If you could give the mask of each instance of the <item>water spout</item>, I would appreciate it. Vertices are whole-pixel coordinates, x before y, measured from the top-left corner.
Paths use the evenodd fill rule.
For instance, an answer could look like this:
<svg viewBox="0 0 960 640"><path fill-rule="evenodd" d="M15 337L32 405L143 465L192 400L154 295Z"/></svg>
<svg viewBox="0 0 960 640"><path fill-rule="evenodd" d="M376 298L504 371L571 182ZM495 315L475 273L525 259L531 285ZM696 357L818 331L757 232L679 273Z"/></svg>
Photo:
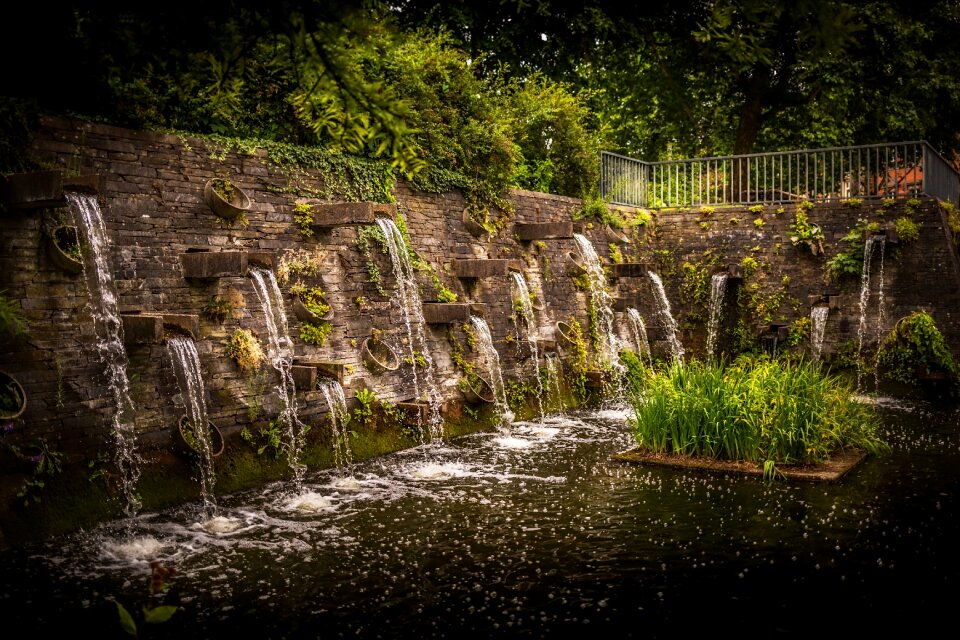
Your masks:
<svg viewBox="0 0 960 640"><path fill-rule="evenodd" d="M513 414L510 410L506 397L505 387L501 371L499 356L494 346L489 327L484 319L478 316L471 316L470 321L476 334L477 342L485 361L493 390L495 399L495 404L499 414L502 427L508 427L513 421Z"/></svg>
<svg viewBox="0 0 960 640"><path fill-rule="evenodd" d="M872 258L878 246L880 260L877 329L878 334L881 329L883 313L883 257L885 245L885 235L872 235L867 238L864 246L863 263L861 278L861 288L859 300L859 309L860 315L858 329L857 369L857 390L862 392L862 377L863 373L862 352L868 322L867 315L867 309L869 302Z"/></svg>
<svg viewBox="0 0 960 640"><path fill-rule="evenodd" d="M519 313L525 327L526 340L531 353L534 366L537 389L536 397L538 405L539 416L542 420L544 415L543 396L544 391L540 371L538 343L539 333L529 290L525 279L520 272L510 272L517 290L517 298L519 302ZM517 327L517 334L518 345L521 338L518 322ZM513 313L517 314L518 310L516 308Z"/></svg>
<svg viewBox="0 0 960 640"><path fill-rule="evenodd" d="M653 360L645 325L642 317L636 309L631 307L627 309L627 316L630 320L638 355L646 354L651 368L653 368Z"/></svg>
<svg viewBox="0 0 960 640"><path fill-rule="evenodd" d="M89 306L93 320L99 356L105 367L108 385L114 400L114 412L111 418L113 439L115 445L114 458L120 477L121 489L125 499L125 514L131 517L137 514L142 505L136 494L136 486L140 476L141 457L137 451L134 421L134 405L130 397L130 385L127 373L128 357L124 346L122 323L118 309L117 294L108 260L108 236L96 196L66 191L65 196L71 211L86 239L86 249L83 254L84 276L89 295Z"/></svg>
<svg viewBox="0 0 960 640"><path fill-rule="evenodd" d="M829 315L830 307L825 305L817 305L812 308L810 316L811 322L811 344L812 360L817 363L820 359L821 355L826 323Z"/></svg>
<svg viewBox="0 0 960 640"><path fill-rule="evenodd" d="M619 340L614 332L613 323L612 299L607 290L606 278L599 257L590 241L583 234L573 233L575 240L587 272L590 291L590 303L596 319L597 329L600 340L600 356L604 362L615 368L622 367L619 361Z"/></svg>
<svg viewBox="0 0 960 640"><path fill-rule="evenodd" d="M658 304L658 312L665 330L666 336L671 348L672 357L678 363L683 361L684 354L684 350L677 336L677 327L676 322L672 314L670 304L668 299L661 278L654 272L649 270L648 275L653 284Z"/></svg>
<svg viewBox="0 0 960 640"><path fill-rule="evenodd" d="M200 488L205 512L208 518L215 516L217 508L214 492L215 476L213 464L212 435L209 430L209 422L203 378L198 354L193 340L185 337L172 337L167 340L167 350L170 355L175 375L197 448L200 454Z"/></svg>
<svg viewBox="0 0 960 640"><path fill-rule="evenodd" d="M718 274L714 274L711 279L711 292L709 306L708 329L706 348L706 352L707 358L712 358L716 347L717 335L720 323L726 291L728 276L725 272Z"/></svg>
<svg viewBox="0 0 960 640"><path fill-rule="evenodd" d="M349 442L349 433L345 427L349 419L344 392L339 382L333 379L322 382L318 385L324 396L328 407L332 434L332 441L335 465L339 468L352 466L352 454Z"/></svg>
<svg viewBox="0 0 960 640"><path fill-rule="evenodd" d="M406 244L402 234L394 222L388 218L378 218L377 223L383 235L391 260L396 281L396 291L395 300L402 313L408 337L409 355L412 367L412 381L417 401L421 398L420 377L417 369L422 369L426 395L430 409L426 431L419 424L422 439L428 432L431 440L440 440L443 435L443 422L440 411L442 404L442 397L434 381L433 374L433 363L426 340L425 323L422 311L422 304L413 268L410 262ZM418 355L422 357L423 366L418 365ZM418 411L417 420L421 419Z"/></svg>
<svg viewBox="0 0 960 640"><path fill-rule="evenodd" d="M289 335L282 294L272 270L254 267L249 273L263 310L263 315L268 332L267 355L280 377L280 384L275 388L281 401L281 412L279 417L286 428L286 441L284 445L287 455L288 466L292 469L294 484L300 493L306 468L300 461L300 455L303 448L307 427L298 419L296 401L296 387L292 373L293 355L293 343Z"/></svg>

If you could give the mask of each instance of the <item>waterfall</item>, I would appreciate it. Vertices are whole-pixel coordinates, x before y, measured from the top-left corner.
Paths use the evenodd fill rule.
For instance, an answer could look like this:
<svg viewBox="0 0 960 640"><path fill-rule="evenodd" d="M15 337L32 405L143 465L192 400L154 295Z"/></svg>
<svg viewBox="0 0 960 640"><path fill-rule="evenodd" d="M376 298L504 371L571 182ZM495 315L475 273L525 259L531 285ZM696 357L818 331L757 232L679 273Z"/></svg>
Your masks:
<svg viewBox="0 0 960 640"><path fill-rule="evenodd" d="M677 336L677 327L676 322L672 315L670 304L661 279L655 272L649 271L648 275L653 284L658 303L658 311L668 340L670 345L673 359L678 362L682 362L684 354L684 350Z"/></svg>
<svg viewBox="0 0 960 640"><path fill-rule="evenodd" d="M120 476L121 488L126 503L124 509L126 516L135 516L143 504L135 494L142 460L136 449L136 435L134 421L134 406L130 396L130 385L127 373L128 358L124 347L122 322L118 310L117 294L108 260L108 236L96 196L66 191L65 196L75 220L85 236L87 248L83 251L83 271L89 295L88 303L93 320L99 356L105 367L108 385L114 400L114 412L111 418L114 444L114 460Z"/></svg>
<svg viewBox="0 0 960 640"><path fill-rule="evenodd" d="M426 340L425 323L422 312L422 305L413 268L410 262L405 241L402 234L393 221L388 218L380 218L376 221L383 234L391 260L397 288L395 299L403 315L408 338L409 355L412 365L412 380L417 401L421 399L420 379L418 373L418 348L425 364L422 368L430 414L427 427L431 440L437 440L443 437L443 422L440 412L442 397L433 379L433 363ZM421 439L425 435L421 427Z"/></svg>
<svg viewBox="0 0 960 640"><path fill-rule="evenodd" d="M637 309L631 307L627 309L627 316L630 321L637 350L638 356L646 353L651 369L653 368L653 360L645 325L643 320Z"/></svg>
<svg viewBox="0 0 960 640"><path fill-rule="evenodd" d="M711 291L709 307L708 328L706 347L706 354L709 359L714 355L716 345L717 335L721 319L728 277L726 273L714 274L711 279Z"/></svg>
<svg viewBox="0 0 960 640"><path fill-rule="evenodd" d="M510 425L514 419L508 405L499 357L494 345L489 328L485 320L478 316L471 316L470 321L475 331L478 345L484 357L495 398L496 407L500 416L501 426L505 427Z"/></svg>
<svg viewBox="0 0 960 640"><path fill-rule="evenodd" d="M825 333L825 328L829 313L829 306L823 305L813 306L810 313L811 327L811 341L812 361L818 362L821 355L823 341Z"/></svg>
<svg viewBox="0 0 960 640"><path fill-rule="evenodd" d="M516 272L510 272L517 289L520 306L519 312L524 322L526 333L526 339L531 352L537 385L537 400L540 419L544 416L543 395L543 386L540 371L538 343L539 333L528 287L523 274ZM519 324L517 324L518 331L517 340L522 340L519 330ZM518 310L514 309L515 315Z"/></svg>
<svg viewBox="0 0 960 640"><path fill-rule="evenodd" d="M614 335L613 322L612 300L606 289L606 280L599 257L589 240L581 234L574 233L574 238L587 271L592 309L596 319L597 329L600 339L600 355L603 361L615 367L623 366L619 364L619 339Z"/></svg>
<svg viewBox="0 0 960 640"><path fill-rule="evenodd" d="M329 411L332 435L332 446L334 454L334 460L337 467L350 467L352 463L352 453L349 444L349 434L346 428L349 417L347 410L345 397L343 389L339 382L334 380L320 382L319 387L325 398Z"/></svg>
<svg viewBox="0 0 960 640"><path fill-rule="evenodd" d="M873 253L879 245L880 261L879 279L880 289L878 300L879 306L877 328L878 334L881 327L883 311L882 273L883 257L885 245L885 235L870 235L864 245L863 266L861 281L861 288L859 300L859 309L860 315L858 329L857 372L857 390L862 392L862 366L861 357L867 325L867 310L870 294L871 265Z"/></svg>
<svg viewBox="0 0 960 640"><path fill-rule="evenodd" d="M289 335L283 297L272 270L256 267L252 267L249 271L257 295L260 301L268 334L267 355L272 365L280 375L280 382L276 389L282 405L280 419L286 427L286 441L285 446L288 463L294 475L293 479L298 492L301 491L303 478L306 468L300 461L300 456L304 443L307 427L298 419L295 394L296 390L292 372L293 354L293 343Z"/></svg>
<svg viewBox="0 0 960 640"><path fill-rule="evenodd" d="M208 517L214 517L217 508L214 493L215 477L213 464L212 436L209 430L209 421L205 396L205 388L198 354L193 340L185 337L172 337L167 340L167 350L170 356L180 392L200 455L200 486L204 509Z"/></svg>

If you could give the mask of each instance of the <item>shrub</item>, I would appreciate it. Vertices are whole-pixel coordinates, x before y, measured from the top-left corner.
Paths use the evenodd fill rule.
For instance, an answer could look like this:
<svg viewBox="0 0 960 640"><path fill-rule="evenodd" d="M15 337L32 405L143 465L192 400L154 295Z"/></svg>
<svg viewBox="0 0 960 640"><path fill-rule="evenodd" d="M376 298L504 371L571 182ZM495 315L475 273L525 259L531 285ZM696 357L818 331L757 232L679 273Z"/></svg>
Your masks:
<svg viewBox="0 0 960 640"><path fill-rule="evenodd" d="M231 336L226 347L226 353L229 357L233 358L241 369L248 370L255 370L259 368L265 358L262 348L259 342L252 332L246 329L237 329Z"/></svg>
<svg viewBox="0 0 960 640"><path fill-rule="evenodd" d="M900 242L906 244L914 241L919 238L919 230L917 224L907 217L900 217L895 222L895 226Z"/></svg>
<svg viewBox="0 0 960 640"><path fill-rule="evenodd" d="M917 311L898 321L893 330L881 342L878 350L877 361L885 378L912 385L917 383L917 373L921 371L946 373L952 378L956 378L957 371L955 361L933 319L930 315L922 311Z"/></svg>

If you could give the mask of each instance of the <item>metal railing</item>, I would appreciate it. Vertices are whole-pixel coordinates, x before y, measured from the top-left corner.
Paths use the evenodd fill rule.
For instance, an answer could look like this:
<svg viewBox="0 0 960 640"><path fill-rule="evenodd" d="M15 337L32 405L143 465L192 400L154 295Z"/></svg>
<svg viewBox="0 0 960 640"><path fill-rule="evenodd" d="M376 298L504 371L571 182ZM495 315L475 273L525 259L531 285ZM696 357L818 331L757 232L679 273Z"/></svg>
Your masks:
<svg viewBox="0 0 960 640"><path fill-rule="evenodd" d="M600 195L606 202L650 208L698 207L720 205L785 203L805 199L821 201L867 198L911 197L922 194L957 203L960 192L960 175L927 141L907 142L703 158L649 163L606 151L601 152Z"/></svg>

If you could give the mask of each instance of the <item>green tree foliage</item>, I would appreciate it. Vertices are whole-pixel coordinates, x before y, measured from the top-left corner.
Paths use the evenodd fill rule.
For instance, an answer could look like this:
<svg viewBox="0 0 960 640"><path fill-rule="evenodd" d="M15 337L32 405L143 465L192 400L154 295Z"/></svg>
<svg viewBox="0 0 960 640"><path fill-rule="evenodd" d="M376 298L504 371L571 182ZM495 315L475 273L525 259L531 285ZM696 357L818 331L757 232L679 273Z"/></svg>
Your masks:
<svg viewBox="0 0 960 640"><path fill-rule="evenodd" d="M484 56L486 73L505 63L522 75L538 71L553 79L568 82L576 94L586 95L612 150L649 160L924 138L951 157L960 144L960 58L956 34L960 21L957 4L922 0L803 0L799 2L752 0L686 0L645 5L642 11L629 3L589 0L574 3L563 0L515 1L481 4L459 1L411 0L401 2L403 19L450 28L474 57Z"/></svg>

